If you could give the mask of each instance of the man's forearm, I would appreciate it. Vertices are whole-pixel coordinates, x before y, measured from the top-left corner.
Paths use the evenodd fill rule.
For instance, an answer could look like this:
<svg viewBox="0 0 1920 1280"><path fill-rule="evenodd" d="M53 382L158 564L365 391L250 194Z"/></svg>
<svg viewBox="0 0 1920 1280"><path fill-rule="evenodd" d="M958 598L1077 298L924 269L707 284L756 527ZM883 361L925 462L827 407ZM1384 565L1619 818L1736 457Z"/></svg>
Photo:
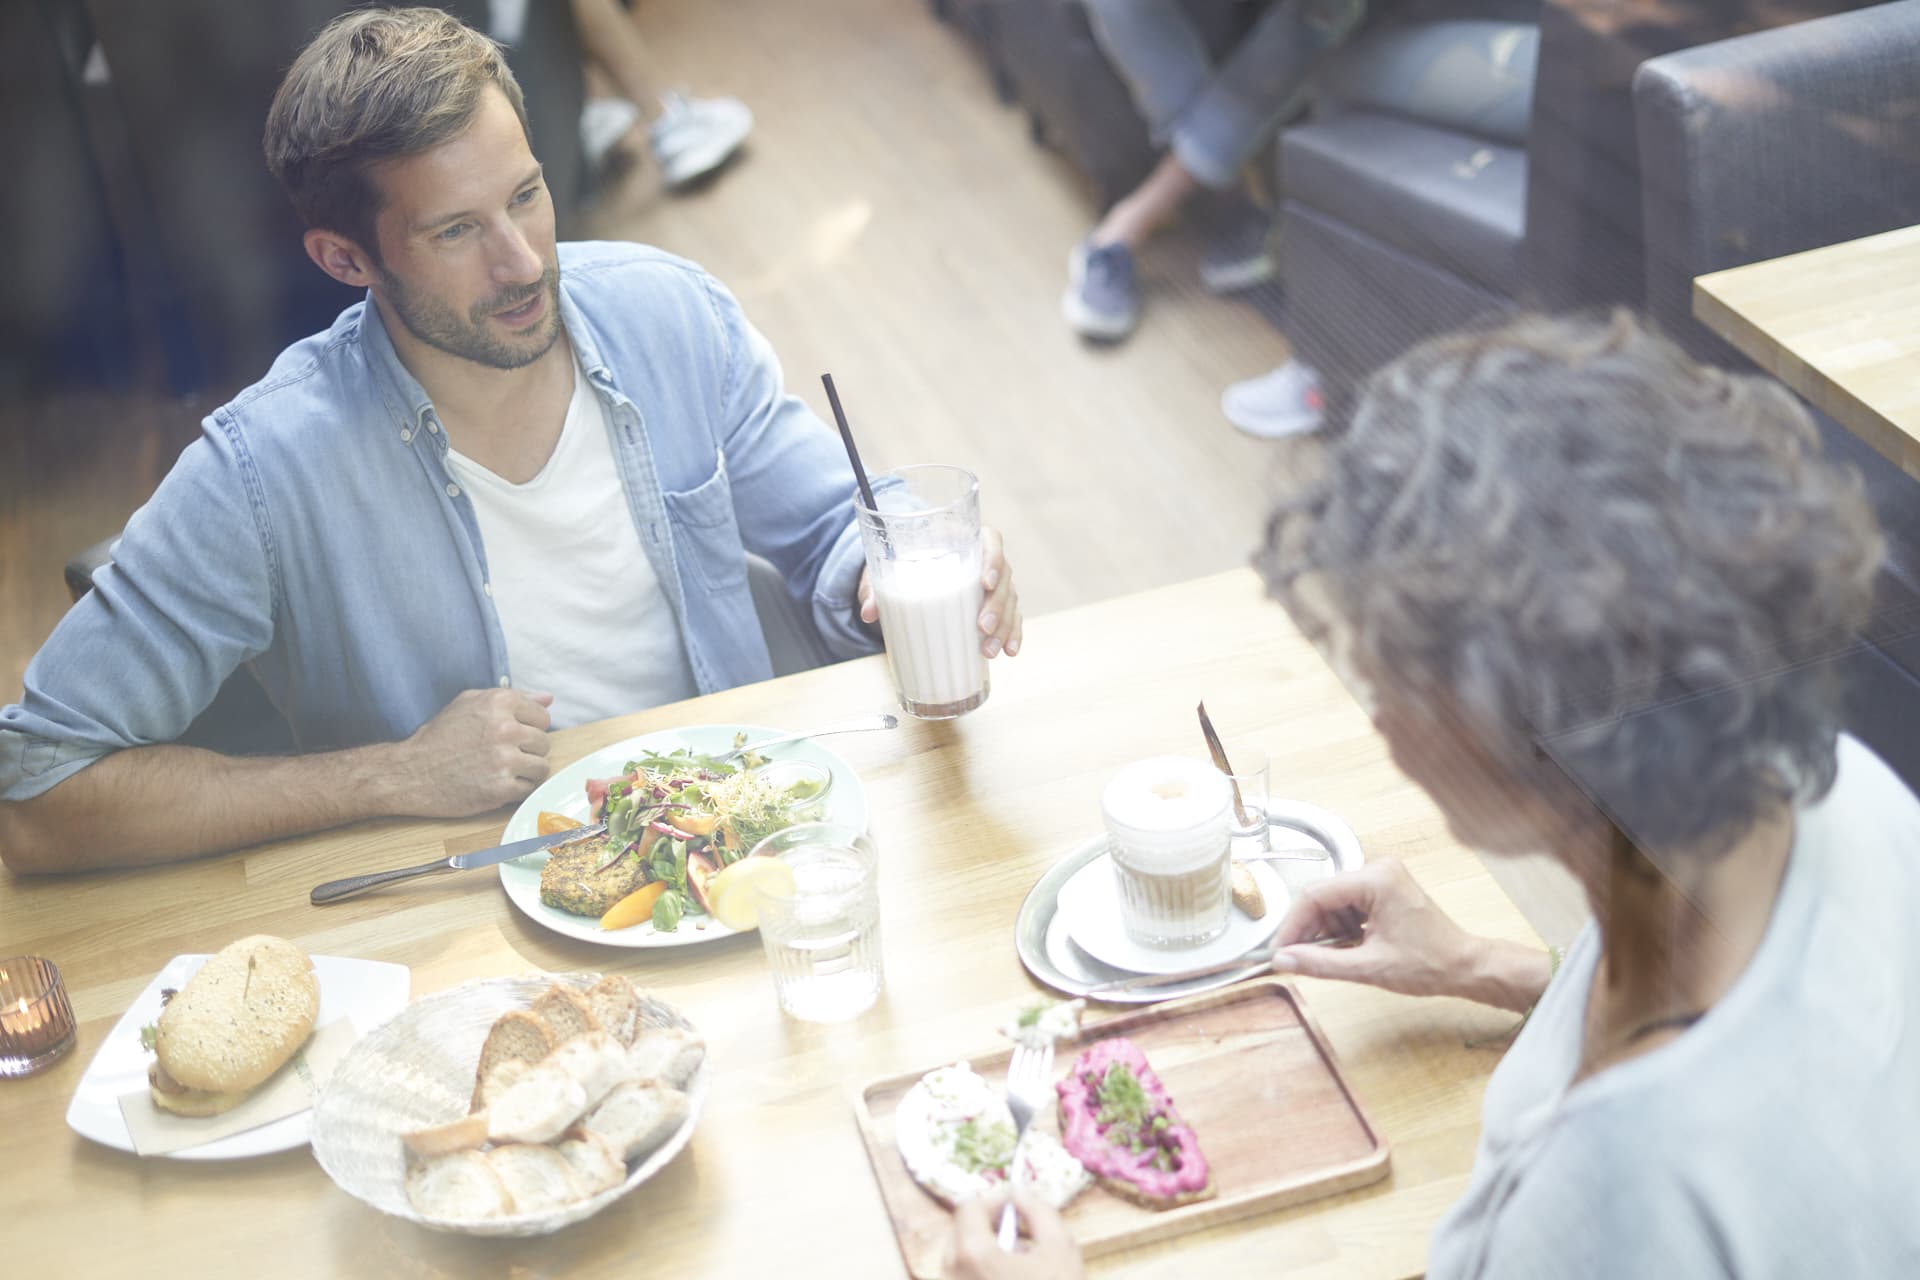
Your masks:
<svg viewBox="0 0 1920 1280"><path fill-rule="evenodd" d="M0 859L15 872L61 872L157 864L225 850L395 812L391 746L383 744L297 757L230 757L192 747L169 745L127 749L105 757L32 800L0 805Z"/></svg>
<svg viewBox="0 0 1920 1280"><path fill-rule="evenodd" d="M1457 994L1472 1000L1517 1012L1524 1012L1536 1004L1551 978L1552 962L1549 952L1517 943L1481 938L1472 962L1463 975L1462 990Z"/></svg>

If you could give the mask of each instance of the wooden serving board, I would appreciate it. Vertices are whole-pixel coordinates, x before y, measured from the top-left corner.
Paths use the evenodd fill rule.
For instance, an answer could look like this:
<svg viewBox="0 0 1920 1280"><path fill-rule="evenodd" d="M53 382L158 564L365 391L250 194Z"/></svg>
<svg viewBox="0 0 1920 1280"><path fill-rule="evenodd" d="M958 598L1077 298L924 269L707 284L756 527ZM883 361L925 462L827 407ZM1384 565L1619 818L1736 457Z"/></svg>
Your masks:
<svg viewBox="0 0 1920 1280"><path fill-rule="evenodd" d="M1389 1148L1350 1090L1332 1052L1294 989L1284 979L1268 978L1086 1024L1077 1039L1058 1044L1054 1074L1059 1080L1082 1050L1100 1040L1123 1035L1140 1047L1165 1085L1181 1117L1193 1128L1210 1165L1216 1196L1207 1200L1159 1211L1137 1207L1095 1185L1080 1195L1063 1214L1071 1232L1089 1257L1371 1183L1389 1173ZM950 1238L950 1212L913 1180L897 1150L891 1118L900 1099L926 1072L946 1063L929 1063L920 1070L871 1082L855 1099L856 1117L908 1270L918 1280L935 1280L943 1274ZM972 1068L998 1090L1003 1088L1012 1045L969 1059ZM1059 1135L1057 1106L1035 1118L1034 1125Z"/></svg>

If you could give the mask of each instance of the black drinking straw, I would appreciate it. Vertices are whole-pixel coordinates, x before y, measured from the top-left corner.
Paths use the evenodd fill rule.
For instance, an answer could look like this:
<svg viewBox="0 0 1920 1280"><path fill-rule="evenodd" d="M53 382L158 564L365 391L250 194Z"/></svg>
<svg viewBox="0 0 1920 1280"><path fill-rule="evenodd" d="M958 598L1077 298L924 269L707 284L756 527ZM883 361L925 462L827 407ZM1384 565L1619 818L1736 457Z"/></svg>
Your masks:
<svg viewBox="0 0 1920 1280"><path fill-rule="evenodd" d="M852 466L861 495L868 510L878 512L877 502L862 463L846 416L830 373L823 373L822 380L828 399ZM890 557L892 549L883 522L876 522L876 529L882 545Z"/></svg>

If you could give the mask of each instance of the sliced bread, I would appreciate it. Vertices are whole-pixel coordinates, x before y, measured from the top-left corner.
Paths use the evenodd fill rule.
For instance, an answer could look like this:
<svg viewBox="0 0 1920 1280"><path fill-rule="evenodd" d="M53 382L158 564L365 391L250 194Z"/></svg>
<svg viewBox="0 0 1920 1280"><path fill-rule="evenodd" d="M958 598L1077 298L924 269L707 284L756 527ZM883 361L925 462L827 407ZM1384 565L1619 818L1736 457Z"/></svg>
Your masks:
<svg viewBox="0 0 1920 1280"><path fill-rule="evenodd" d="M489 1118L486 1112L473 1113L449 1123L401 1135L403 1144L412 1155L424 1159L481 1148L487 1141L489 1134Z"/></svg>
<svg viewBox="0 0 1920 1280"><path fill-rule="evenodd" d="M478 1110L483 1111L491 1107L505 1091L520 1080L535 1064L523 1060L514 1059L503 1062L479 1083Z"/></svg>
<svg viewBox="0 0 1920 1280"><path fill-rule="evenodd" d="M1193 1130L1182 1121L1167 1090L1138 1046L1123 1037L1098 1042L1083 1052L1056 1086L1062 1143L1110 1193L1142 1207L1161 1210L1209 1198L1216 1194L1209 1166Z"/></svg>
<svg viewBox="0 0 1920 1280"><path fill-rule="evenodd" d="M461 1151L437 1157L416 1166L407 1174L406 1187L410 1203L418 1213L432 1218L468 1221L508 1216L515 1212L515 1201L487 1156L477 1151Z"/></svg>
<svg viewBox="0 0 1920 1280"><path fill-rule="evenodd" d="M640 1027L640 993L627 978L619 975L608 975L585 993L592 1015L602 1029L623 1045L631 1045Z"/></svg>
<svg viewBox="0 0 1920 1280"><path fill-rule="evenodd" d="M674 1089L684 1089L705 1057L704 1041L695 1033L678 1028L644 1027L627 1052L630 1074L636 1080L657 1082Z"/></svg>
<svg viewBox="0 0 1920 1280"><path fill-rule="evenodd" d="M575 990L557 984L548 988L532 1005L532 1013L545 1021L551 1031L556 1046L576 1036L601 1029L586 998Z"/></svg>
<svg viewBox="0 0 1920 1280"><path fill-rule="evenodd" d="M620 1155L602 1135L575 1127L555 1147L571 1166L587 1195L593 1195L620 1185L626 1178L628 1170Z"/></svg>
<svg viewBox="0 0 1920 1280"><path fill-rule="evenodd" d="M608 1033L598 1030L567 1040L546 1059L546 1064L557 1066L579 1083L585 1095L584 1110L593 1107L616 1086L633 1076L626 1049Z"/></svg>
<svg viewBox="0 0 1920 1280"><path fill-rule="evenodd" d="M493 1148L485 1157L511 1196L516 1215L535 1214L566 1206L584 1198L586 1191L567 1158L551 1147L526 1144L510 1144Z"/></svg>
<svg viewBox="0 0 1920 1280"><path fill-rule="evenodd" d="M493 1142L544 1143L558 1136L576 1121L588 1107L584 1087L561 1066L550 1062L544 1062L528 1069L522 1077L498 1097L488 1110L488 1135Z"/></svg>
<svg viewBox="0 0 1920 1280"><path fill-rule="evenodd" d="M582 1122L582 1129L603 1136L626 1162L647 1155L664 1143L686 1119L690 1108L686 1096L677 1090L657 1083L630 1081L617 1086Z"/></svg>
<svg viewBox="0 0 1920 1280"><path fill-rule="evenodd" d="M493 1024L482 1046L470 1109L477 1112L489 1104L490 1098L498 1095L500 1088L492 1084L493 1078L510 1063L531 1065L544 1059L559 1043L545 1020L528 1011L514 1010L501 1015Z"/></svg>

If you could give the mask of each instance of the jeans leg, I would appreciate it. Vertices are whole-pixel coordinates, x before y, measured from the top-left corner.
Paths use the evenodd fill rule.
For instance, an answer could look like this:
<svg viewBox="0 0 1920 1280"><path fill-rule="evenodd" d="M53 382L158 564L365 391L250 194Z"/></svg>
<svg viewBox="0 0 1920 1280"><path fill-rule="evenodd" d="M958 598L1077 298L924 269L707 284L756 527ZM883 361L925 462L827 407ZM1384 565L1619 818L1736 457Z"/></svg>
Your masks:
<svg viewBox="0 0 1920 1280"><path fill-rule="evenodd" d="M1085 0L1085 7L1094 36L1127 85L1135 104L1146 118L1156 147L1167 146L1175 123L1201 95L1214 72L1204 41L1177 0Z"/></svg>
<svg viewBox="0 0 1920 1280"><path fill-rule="evenodd" d="M1277 127L1323 61L1349 38L1365 15L1365 0L1282 0L1262 17L1173 127L1172 148L1184 168L1200 182L1217 190L1233 186L1242 165Z"/></svg>

